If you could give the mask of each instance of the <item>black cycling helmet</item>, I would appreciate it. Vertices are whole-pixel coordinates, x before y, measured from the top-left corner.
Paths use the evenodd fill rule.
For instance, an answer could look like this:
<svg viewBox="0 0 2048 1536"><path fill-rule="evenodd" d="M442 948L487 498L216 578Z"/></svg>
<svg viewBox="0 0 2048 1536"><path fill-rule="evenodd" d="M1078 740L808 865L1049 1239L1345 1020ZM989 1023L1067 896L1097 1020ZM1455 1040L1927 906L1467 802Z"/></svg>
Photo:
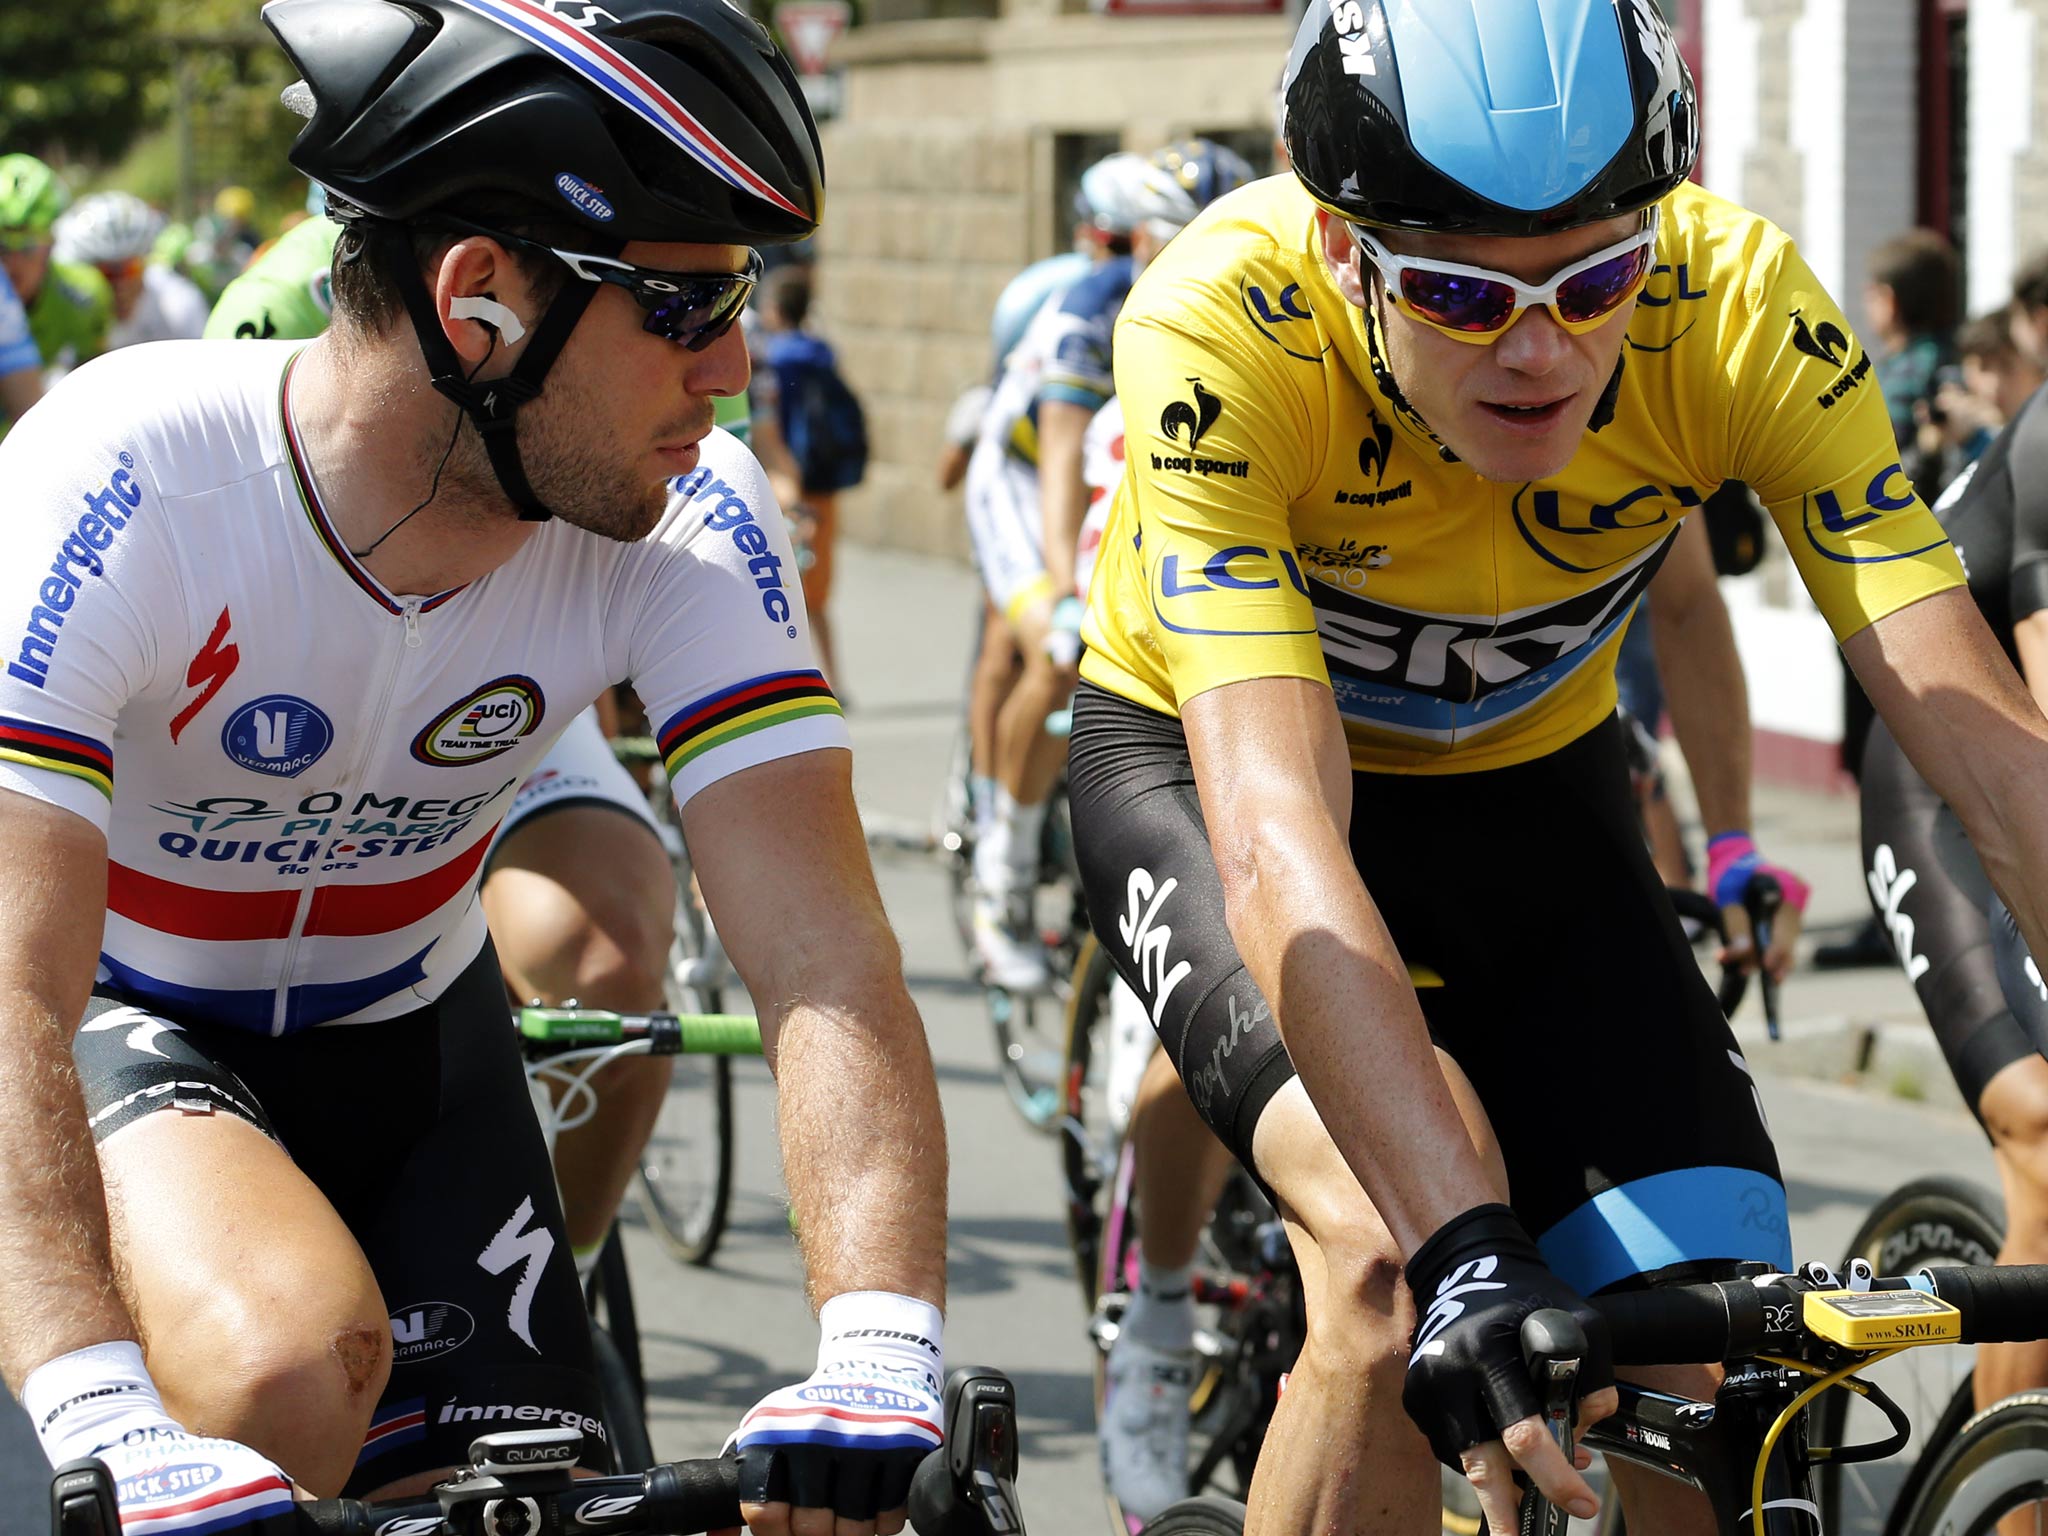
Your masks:
<svg viewBox="0 0 2048 1536"><path fill-rule="evenodd" d="M1658 201L1688 176L1699 153L1695 86L1654 0L1310 0L1283 79L1284 139L1295 172L1316 202L1347 220L1382 227L1513 236L1546 234L1640 210Z"/></svg>
<svg viewBox="0 0 2048 1536"><path fill-rule="evenodd" d="M511 374L473 387L446 337L413 257L406 226L463 220L466 201L515 199L543 218L588 230L585 251L613 256L629 241L750 245L799 241L815 232L823 195L817 134L800 85L764 31L728 0L371 0L273 0L261 13L304 79L284 93L287 104L309 119L288 153L293 166L327 189L330 217L359 225L388 252L435 388L463 408L479 429L502 489L529 521L551 516L527 480L516 444L516 410L541 392L542 381L597 289L593 281L567 281L532 328L534 336Z"/></svg>
<svg viewBox="0 0 2048 1536"><path fill-rule="evenodd" d="M350 0L274 0L261 13L311 90L312 116L288 152L292 165L342 199L376 217L403 222L437 211L459 213L466 195L514 195L611 240L757 244L799 241L815 231L823 193L817 133L797 79L762 28L725 0Z"/></svg>

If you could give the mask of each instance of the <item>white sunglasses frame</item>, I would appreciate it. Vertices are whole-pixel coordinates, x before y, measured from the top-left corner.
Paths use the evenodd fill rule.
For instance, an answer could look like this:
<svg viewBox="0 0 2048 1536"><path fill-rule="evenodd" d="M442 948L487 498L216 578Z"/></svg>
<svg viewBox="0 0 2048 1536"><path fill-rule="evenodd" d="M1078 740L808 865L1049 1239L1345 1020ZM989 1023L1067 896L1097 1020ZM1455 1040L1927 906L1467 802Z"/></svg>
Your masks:
<svg viewBox="0 0 2048 1536"><path fill-rule="evenodd" d="M1569 321L1556 310L1556 296L1566 283L1589 270L1645 247L1654 248L1661 228L1661 209L1653 204L1647 209L1644 225L1631 235L1557 271L1546 285L1532 287L1510 274L1492 269L1388 251L1366 227L1346 221L1360 251L1377 269L1391 301L1406 315L1456 340L1479 345L1491 344L1513 327L1528 308L1540 306L1548 309L1554 322L1573 335L1584 334L1610 321L1621 305L1589 320ZM1511 288L1516 304L1500 328L1484 331L1465 331L1435 322L1416 310L1401 288L1401 272L1404 267L1444 276L1478 278ZM1640 286L1655 266L1646 266Z"/></svg>

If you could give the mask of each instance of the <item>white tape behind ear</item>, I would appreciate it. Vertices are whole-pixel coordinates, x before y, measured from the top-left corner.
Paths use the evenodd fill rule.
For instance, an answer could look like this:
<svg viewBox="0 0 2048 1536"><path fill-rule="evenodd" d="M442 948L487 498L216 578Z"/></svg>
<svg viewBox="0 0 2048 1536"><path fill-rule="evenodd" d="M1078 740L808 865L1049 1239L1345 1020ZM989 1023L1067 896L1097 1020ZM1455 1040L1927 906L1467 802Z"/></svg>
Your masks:
<svg viewBox="0 0 2048 1536"><path fill-rule="evenodd" d="M449 306L450 317L457 319L476 319L497 328L508 345L516 345L526 333L526 329L517 315L506 306L492 298L463 296L452 299Z"/></svg>

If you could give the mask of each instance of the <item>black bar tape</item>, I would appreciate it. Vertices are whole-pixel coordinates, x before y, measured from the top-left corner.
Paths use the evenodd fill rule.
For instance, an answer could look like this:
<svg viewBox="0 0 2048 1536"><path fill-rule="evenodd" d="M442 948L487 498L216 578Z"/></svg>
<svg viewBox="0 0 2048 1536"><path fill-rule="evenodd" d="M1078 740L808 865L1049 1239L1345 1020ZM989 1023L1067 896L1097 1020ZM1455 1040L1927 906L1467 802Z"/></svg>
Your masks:
<svg viewBox="0 0 2048 1536"><path fill-rule="evenodd" d="M1962 1342L1971 1344L2035 1341L2048 1332L2048 1264L1995 1267L1940 1266L1929 1269L1935 1294L1959 1307L1963 1315Z"/></svg>
<svg viewBox="0 0 2048 1536"><path fill-rule="evenodd" d="M1721 1287L1712 1284L1668 1287L1592 1297L1591 1304L1608 1322L1615 1364L1636 1366L1719 1363L1741 1352L1732 1336L1730 1299Z"/></svg>

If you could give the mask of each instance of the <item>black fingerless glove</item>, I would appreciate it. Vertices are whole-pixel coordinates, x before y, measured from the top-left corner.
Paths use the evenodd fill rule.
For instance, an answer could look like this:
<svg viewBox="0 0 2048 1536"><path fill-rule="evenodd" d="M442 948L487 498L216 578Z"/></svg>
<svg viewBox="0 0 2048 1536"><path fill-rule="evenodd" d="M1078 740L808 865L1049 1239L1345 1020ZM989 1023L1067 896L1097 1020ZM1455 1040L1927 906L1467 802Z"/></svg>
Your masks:
<svg viewBox="0 0 2048 1536"><path fill-rule="evenodd" d="M1568 1311L1582 1323L1590 1346L1579 1373L1577 1391L1582 1397L1612 1384L1611 1354L1604 1320L1582 1297L1548 1270L1540 1252L1509 1206L1489 1203L1464 1212L1433 1233L1404 1269L1419 1312L1403 1393L1403 1405L1443 1464L1461 1470L1460 1452L1498 1437L1506 1426L1541 1411L1541 1403L1522 1354L1519 1327L1529 1314L1549 1307Z"/></svg>

